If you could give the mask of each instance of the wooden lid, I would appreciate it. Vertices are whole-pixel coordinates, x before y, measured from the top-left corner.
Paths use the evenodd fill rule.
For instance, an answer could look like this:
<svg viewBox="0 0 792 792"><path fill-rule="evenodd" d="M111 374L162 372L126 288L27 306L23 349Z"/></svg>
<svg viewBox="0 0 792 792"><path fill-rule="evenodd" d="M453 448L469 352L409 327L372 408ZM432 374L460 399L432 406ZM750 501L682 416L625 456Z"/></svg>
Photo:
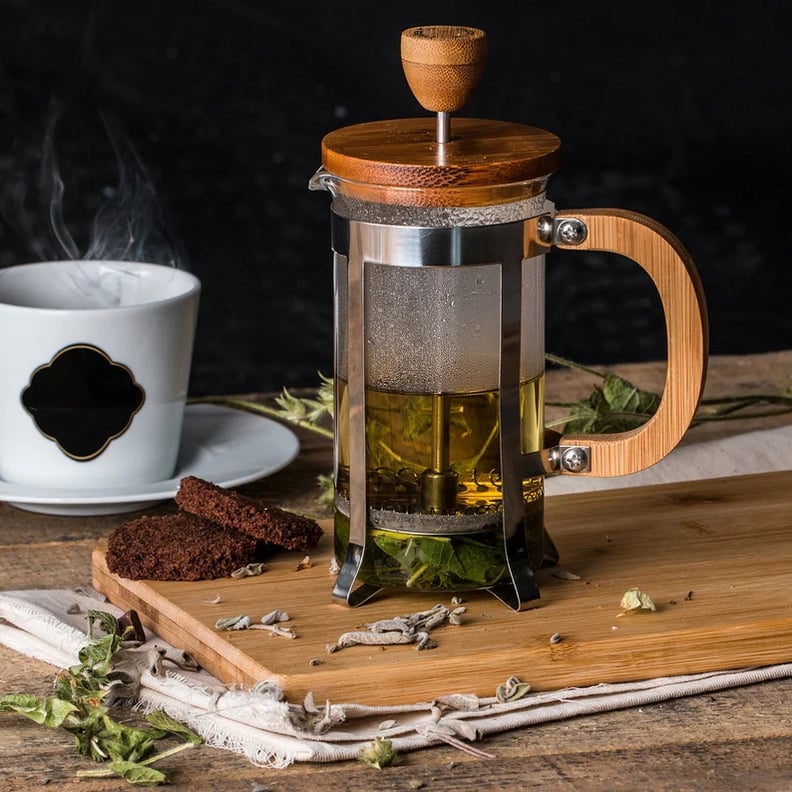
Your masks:
<svg viewBox="0 0 792 792"><path fill-rule="evenodd" d="M452 118L450 140L442 145L437 142L435 120L431 117L371 122L342 128L327 135L322 142L322 164L327 171L343 180L368 186L367 199L390 203L472 206L500 202L499 195L514 201L521 197L499 188L545 178L557 168L561 143L558 137L544 130L509 122L460 118ZM426 195L408 195L428 191Z"/></svg>
<svg viewBox="0 0 792 792"><path fill-rule="evenodd" d="M478 206L518 201L544 190L543 180L557 168L561 140L547 131L513 123L449 117L451 112L460 111L480 80L487 51L487 38L482 30L457 26L424 26L403 31L401 41L401 57L406 79L422 107L439 113L438 118L406 119L369 123L343 128L327 135L322 142L322 162L325 169L340 179L339 190L356 198L382 203L421 206Z"/></svg>

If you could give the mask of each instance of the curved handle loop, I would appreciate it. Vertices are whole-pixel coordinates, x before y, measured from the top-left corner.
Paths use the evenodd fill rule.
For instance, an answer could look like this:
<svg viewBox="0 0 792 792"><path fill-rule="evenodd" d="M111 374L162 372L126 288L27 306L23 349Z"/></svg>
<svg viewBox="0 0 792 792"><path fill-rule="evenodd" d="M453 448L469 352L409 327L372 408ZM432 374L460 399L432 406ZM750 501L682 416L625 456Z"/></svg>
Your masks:
<svg viewBox="0 0 792 792"><path fill-rule="evenodd" d="M692 259L680 242L662 225L642 214L616 209L588 209L559 212L554 222L556 245L560 249L614 252L634 260L648 273L659 293L665 314L668 359L665 387L656 414L640 427L626 432L604 435L563 435L558 443L562 461L566 450L576 459L575 447L589 448L587 464L580 465L580 455L576 461L584 470L575 474L606 477L630 474L651 466L667 455L677 444L691 423L704 386L708 348L708 331L706 305L701 284ZM571 243L564 241L563 220L578 220L584 224L587 234L581 242L573 237Z"/></svg>

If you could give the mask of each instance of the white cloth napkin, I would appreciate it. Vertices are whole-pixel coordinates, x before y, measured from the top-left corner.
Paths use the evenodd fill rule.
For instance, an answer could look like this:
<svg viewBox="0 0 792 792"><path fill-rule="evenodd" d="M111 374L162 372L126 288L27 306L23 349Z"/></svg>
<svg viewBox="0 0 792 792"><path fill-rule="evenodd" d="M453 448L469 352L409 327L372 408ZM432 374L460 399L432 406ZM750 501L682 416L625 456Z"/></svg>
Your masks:
<svg viewBox="0 0 792 792"><path fill-rule="evenodd" d="M642 705L769 680L792 677L792 664L654 679L635 683L607 684L530 694L510 703L468 695L464 692L441 703L418 702L401 706L372 707L352 703L284 702L280 691L267 684L251 691L230 689L208 673L173 670L156 676L147 669L146 654L153 646L168 648L168 644L149 632L147 643L127 656L140 669L139 707L145 710L163 709L198 732L208 744L246 755L253 763L282 768L295 761L325 762L352 759L377 736L390 739L396 751L405 751L456 740L458 745L470 746L469 738L576 716ZM731 438L681 447L649 471L617 479L600 479L563 477L547 480L548 494L792 469L792 426L783 428L749 433ZM98 608L118 615L120 611L93 591L53 590L0 592L0 643L21 653L62 668L76 663L79 649L87 641L84 611Z"/></svg>
<svg viewBox="0 0 792 792"><path fill-rule="evenodd" d="M767 667L662 678L632 683L606 684L529 694L508 704L462 692L441 701L378 707L348 704L285 702L277 689L268 684L249 691L229 688L205 671L170 670L156 676L148 668L146 656L153 647L173 648L148 631L146 644L126 651L125 662L135 663L141 676L136 706L147 712L161 708L199 733L209 745L241 753L257 764L277 768L299 761L327 762L352 759L377 736L389 739L397 753L444 742L471 747L469 738L571 717L642 705L775 679L792 677L792 663ZM94 608L120 615L120 611L94 591L57 590L0 591L0 643L21 653L61 668L76 664L78 651L87 641L84 612Z"/></svg>

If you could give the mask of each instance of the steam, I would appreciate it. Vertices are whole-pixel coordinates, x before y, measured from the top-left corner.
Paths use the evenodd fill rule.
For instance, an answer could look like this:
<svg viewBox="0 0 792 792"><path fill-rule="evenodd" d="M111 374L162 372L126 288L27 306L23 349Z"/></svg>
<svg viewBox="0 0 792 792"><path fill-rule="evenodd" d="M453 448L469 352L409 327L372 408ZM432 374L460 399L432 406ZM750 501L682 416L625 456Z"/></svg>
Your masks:
<svg viewBox="0 0 792 792"><path fill-rule="evenodd" d="M18 147L15 172L6 179L2 196L2 212L6 221L28 245L35 259L42 261L68 259L76 260L135 261L156 263L185 268L185 260L178 243L166 227L162 208L147 170L129 141L103 113L100 117L117 169L117 182L103 185L94 195L83 194L81 204L99 204L92 219L70 227L65 218L65 211L68 207L67 190L59 163L57 139L63 109L55 105L49 115L40 149ZM82 229L82 247L76 240L73 228Z"/></svg>

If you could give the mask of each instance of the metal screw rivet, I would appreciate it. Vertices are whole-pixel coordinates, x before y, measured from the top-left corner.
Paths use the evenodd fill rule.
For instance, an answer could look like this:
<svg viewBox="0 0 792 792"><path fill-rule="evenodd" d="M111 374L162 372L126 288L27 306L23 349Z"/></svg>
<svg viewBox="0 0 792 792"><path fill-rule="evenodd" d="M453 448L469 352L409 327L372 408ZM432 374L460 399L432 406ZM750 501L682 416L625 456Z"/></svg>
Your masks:
<svg viewBox="0 0 792 792"><path fill-rule="evenodd" d="M563 468L569 472L574 473L580 472L588 468L589 462L588 452L584 448L578 447L570 447L565 449L562 455L561 461Z"/></svg>
<svg viewBox="0 0 792 792"><path fill-rule="evenodd" d="M537 231L539 240L548 244L552 244L554 232L554 222L552 217L548 216L543 216L538 219L537 224Z"/></svg>
<svg viewBox="0 0 792 792"><path fill-rule="evenodd" d="M586 239L587 233L587 229L584 223L577 219L569 218L559 221L556 230L556 238L561 244L576 245L581 243Z"/></svg>

